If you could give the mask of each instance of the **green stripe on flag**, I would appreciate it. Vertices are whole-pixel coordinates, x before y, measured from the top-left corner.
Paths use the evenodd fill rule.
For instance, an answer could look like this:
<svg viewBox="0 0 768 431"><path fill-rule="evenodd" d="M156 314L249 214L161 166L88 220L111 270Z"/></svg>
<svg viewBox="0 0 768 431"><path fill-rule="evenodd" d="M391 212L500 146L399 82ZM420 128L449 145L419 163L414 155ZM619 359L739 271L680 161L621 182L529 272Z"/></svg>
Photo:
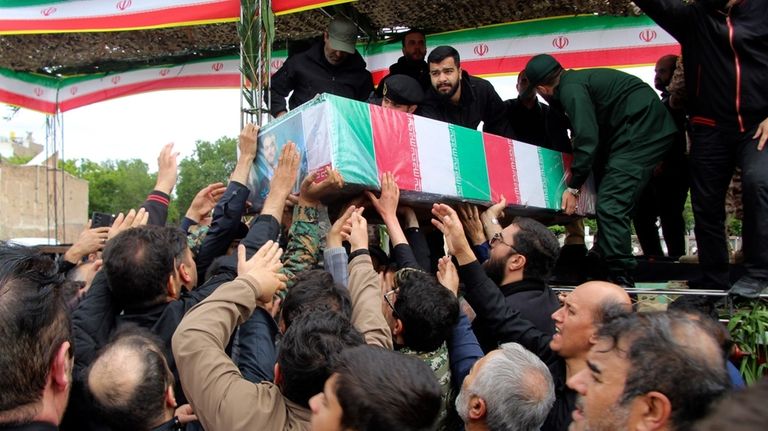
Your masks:
<svg viewBox="0 0 768 431"><path fill-rule="evenodd" d="M559 209L561 205L562 194L566 187L563 180L564 172L564 167L562 159L562 154L559 152L539 147L538 149L541 174L547 208L552 209Z"/></svg>
<svg viewBox="0 0 768 431"><path fill-rule="evenodd" d="M491 201L490 186L488 178L484 145L482 133L476 130L450 125L451 144L456 182L456 188L460 196L467 199Z"/></svg>
<svg viewBox="0 0 768 431"><path fill-rule="evenodd" d="M333 159L334 167L340 172L347 183L375 187L379 186L377 165L376 165L369 105L361 102L325 94L324 97L332 108L331 120L329 125L333 144Z"/></svg>
<svg viewBox="0 0 768 431"><path fill-rule="evenodd" d="M0 75L8 78L35 85L39 85L51 88L58 88L58 79L42 75L23 72L18 72L8 69L0 68Z"/></svg>
<svg viewBox="0 0 768 431"><path fill-rule="evenodd" d="M646 14L636 17L581 15L539 19L528 21L493 25L479 28L460 30L430 35L426 37L427 47L435 47L441 45L453 45L461 43L473 43L501 39L510 39L545 35L607 30L632 27L657 26ZM401 46L400 42L386 41L372 44L358 44L358 49L368 55L372 55L390 52L401 51Z"/></svg>

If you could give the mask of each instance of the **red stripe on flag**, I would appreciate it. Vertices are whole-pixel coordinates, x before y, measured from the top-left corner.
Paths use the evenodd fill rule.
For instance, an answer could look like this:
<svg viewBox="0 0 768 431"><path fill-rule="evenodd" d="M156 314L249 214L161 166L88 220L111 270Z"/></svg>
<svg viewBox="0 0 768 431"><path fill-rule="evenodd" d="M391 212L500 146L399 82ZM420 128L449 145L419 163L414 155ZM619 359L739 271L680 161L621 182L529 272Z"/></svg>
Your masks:
<svg viewBox="0 0 768 431"><path fill-rule="evenodd" d="M98 30L117 30L129 28L138 28L172 26L187 22L210 21L216 21L228 19L237 20L240 15L240 2L229 0L210 4L171 7L160 10L132 13L124 13L108 16L57 19L13 20L0 20L0 34L9 34L21 32L44 32Z"/></svg>
<svg viewBox="0 0 768 431"><path fill-rule="evenodd" d="M60 111L62 112L106 100L136 94L152 91L161 90L189 88L239 88L240 84L240 75L236 74L224 74L220 75L205 75L182 77L173 77L119 86L89 93L81 96L65 100L59 103Z"/></svg>
<svg viewBox="0 0 768 431"><path fill-rule="evenodd" d="M493 202L498 202L502 193L509 204L520 202L520 194L512 143L509 139L487 133L483 133L483 141L485 150L487 167L491 193L491 198Z"/></svg>
<svg viewBox="0 0 768 431"><path fill-rule="evenodd" d="M680 54L680 46L676 44L663 45L647 47L629 48L601 49L592 51L575 51L560 53L550 53L566 68L611 67L653 64L663 55L672 54ZM522 70L533 55L501 57L488 59L470 60L462 60L462 69L474 75L505 74L503 73L516 74ZM374 83L378 84L382 78L388 74L388 69L372 71Z"/></svg>
<svg viewBox="0 0 768 431"><path fill-rule="evenodd" d="M397 179L397 183L401 190L421 191L421 177L418 159L418 150L413 115L390 109L383 108L379 106L371 105L370 112L376 161L379 173L392 172Z"/></svg>
<svg viewBox="0 0 768 431"><path fill-rule="evenodd" d="M558 53L551 53L566 69L575 68L629 66L639 64L654 64L662 56L668 54L679 54L681 48L676 44L636 48L603 49L596 51L582 51ZM517 73L524 69L531 55L482 60L462 60L462 68L473 74L479 75L510 72Z"/></svg>
<svg viewBox="0 0 768 431"><path fill-rule="evenodd" d="M0 102L33 110L48 114L54 114L56 109L56 103L33 98L8 91L0 88Z"/></svg>

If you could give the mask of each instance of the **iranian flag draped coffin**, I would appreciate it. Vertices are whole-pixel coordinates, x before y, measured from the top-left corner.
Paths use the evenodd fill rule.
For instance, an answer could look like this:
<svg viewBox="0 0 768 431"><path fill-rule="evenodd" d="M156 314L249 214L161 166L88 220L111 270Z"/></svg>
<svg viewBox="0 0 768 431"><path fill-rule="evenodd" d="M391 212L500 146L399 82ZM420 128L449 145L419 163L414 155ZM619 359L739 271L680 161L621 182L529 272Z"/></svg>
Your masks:
<svg viewBox="0 0 768 431"><path fill-rule="evenodd" d="M328 94L322 94L264 127L259 134L259 151L251 173L252 197L258 208L268 192L269 181L276 166L280 150L288 141L294 142L303 156L299 181L309 172L330 166L339 171L348 187L353 190L380 188L379 177L388 170L395 175L404 200L414 202L434 202L439 199L488 203L498 201L503 194L510 206L527 207L532 210L559 210L565 185L565 175L572 156L525 143L434 120ZM580 197L579 211L587 214L594 213L594 195L586 186Z"/></svg>

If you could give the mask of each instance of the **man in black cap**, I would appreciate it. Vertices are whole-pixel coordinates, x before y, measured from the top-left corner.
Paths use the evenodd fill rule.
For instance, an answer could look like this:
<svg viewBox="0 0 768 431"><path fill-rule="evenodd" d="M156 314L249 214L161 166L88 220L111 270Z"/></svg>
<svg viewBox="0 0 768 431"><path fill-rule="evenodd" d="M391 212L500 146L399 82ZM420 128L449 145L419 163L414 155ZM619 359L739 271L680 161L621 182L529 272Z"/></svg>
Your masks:
<svg viewBox="0 0 768 431"><path fill-rule="evenodd" d="M272 78L270 112L277 118L287 112L288 108L293 109L313 98L316 94L327 93L363 101L367 100L373 89L372 75L366 69L366 64L362 57L355 49L357 38L357 26L346 18L335 18L330 24L322 42L317 42L306 51L290 57ZM284 99L293 91L287 108Z"/></svg>
<svg viewBox="0 0 768 431"><path fill-rule="evenodd" d="M393 109L409 113L414 113L423 100L423 92L421 87L417 81L411 77L406 75L392 75L382 85L382 91L381 106L385 108Z"/></svg>
<svg viewBox="0 0 768 431"><path fill-rule="evenodd" d="M567 183L567 188L562 197L562 209L567 214L573 214L576 210L580 188L593 171L598 184L596 208L598 236L594 251L601 259L601 267L595 275L626 287L634 287L632 272L636 266L631 247L630 219L635 205L654 168L672 144L677 127L655 92L639 78L613 69L566 70L551 56L541 53L530 60L524 69L530 83L529 91L535 90L552 105L561 107L570 119L573 133L573 158Z"/></svg>
<svg viewBox="0 0 768 431"><path fill-rule="evenodd" d="M383 85L390 77L397 75L407 75L416 80L424 90L428 89L431 85L428 63L425 61L426 51L426 41L424 32L417 29L411 29L404 33L401 40L403 57L402 55L396 63L392 64L389 68L389 74L381 80L376 90L376 96L382 97Z"/></svg>
<svg viewBox="0 0 768 431"><path fill-rule="evenodd" d="M421 110L422 116L474 129L483 121L483 131L503 136L512 136L504 104L491 83L483 79L472 76L461 69L459 52L451 46L439 46L429 54L428 61L432 86Z"/></svg>

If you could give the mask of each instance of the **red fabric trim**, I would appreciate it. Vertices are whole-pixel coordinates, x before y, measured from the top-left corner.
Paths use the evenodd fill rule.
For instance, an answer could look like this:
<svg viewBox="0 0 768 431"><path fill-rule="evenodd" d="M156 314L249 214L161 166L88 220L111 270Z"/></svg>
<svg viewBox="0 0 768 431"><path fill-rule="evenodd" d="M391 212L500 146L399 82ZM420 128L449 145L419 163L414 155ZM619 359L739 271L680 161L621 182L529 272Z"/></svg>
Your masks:
<svg viewBox="0 0 768 431"><path fill-rule="evenodd" d="M147 198L148 201L155 201L160 203L168 207L170 200L163 197L156 194L150 194Z"/></svg>
<svg viewBox="0 0 768 431"><path fill-rule="evenodd" d="M115 86L114 88L105 89L62 101L59 104L60 111L65 112L69 110L110 99L157 90L189 88L239 88L240 84L240 75L227 73L226 74L206 75L183 77L172 77L126 85Z"/></svg>
<svg viewBox="0 0 768 431"><path fill-rule="evenodd" d="M0 88L0 102L16 106L18 106L48 114L54 114L56 109L56 105L55 103L22 95Z"/></svg>
<svg viewBox="0 0 768 431"><path fill-rule="evenodd" d="M695 116L690 119L691 124L704 125L704 126L715 127L717 122L713 119L707 118L705 117Z"/></svg>
<svg viewBox="0 0 768 431"><path fill-rule="evenodd" d="M729 9L729 15L726 19L729 31L729 43L734 55L736 79L736 86L735 105L740 132L745 132L745 129L742 116L740 110L741 77L741 70L739 56L734 45L734 28L731 19Z"/></svg>
<svg viewBox="0 0 768 431"><path fill-rule="evenodd" d="M168 27L188 22L211 21L240 18L240 2L229 0L210 4L181 6L161 10L133 13L126 12L105 17L72 18L60 19L12 20L0 20L1 33L36 32L83 31L92 30L115 30L135 28L158 27Z"/></svg>

